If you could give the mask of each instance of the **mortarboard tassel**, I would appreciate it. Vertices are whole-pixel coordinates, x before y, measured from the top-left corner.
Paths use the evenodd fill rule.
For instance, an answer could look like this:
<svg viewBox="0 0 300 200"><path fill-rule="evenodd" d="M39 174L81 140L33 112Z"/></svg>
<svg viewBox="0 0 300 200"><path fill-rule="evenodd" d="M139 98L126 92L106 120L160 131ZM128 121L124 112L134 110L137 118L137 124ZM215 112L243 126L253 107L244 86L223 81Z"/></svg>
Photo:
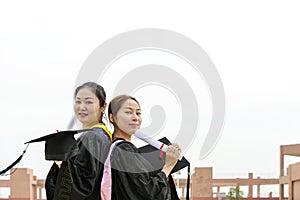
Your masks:
<svg viewBox="0 0 300 200"><path fill-rule="evenodd" d="M4 176L6 172L16 165L18 163L19 163L23 156L26 152L27 148L29 144L28 144L21 155L10 165L5 169L1 171L0 172L0 176Z"/></svg>

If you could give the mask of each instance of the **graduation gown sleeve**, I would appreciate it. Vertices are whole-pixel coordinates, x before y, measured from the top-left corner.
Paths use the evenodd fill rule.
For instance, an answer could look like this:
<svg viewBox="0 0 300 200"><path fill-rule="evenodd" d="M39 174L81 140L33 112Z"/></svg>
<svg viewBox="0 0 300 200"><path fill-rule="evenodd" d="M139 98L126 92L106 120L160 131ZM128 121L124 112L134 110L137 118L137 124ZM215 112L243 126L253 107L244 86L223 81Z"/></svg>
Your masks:
<svg viewBox="0 0 300 200"><path fill-rule="evenodd" d="M164 172L155 172L150 163L142 157L137 148L131 143L125 141L120 143L119 143L112 153L111 157L112 177L112 200L120 200L118 199L127 200L154 200L161 200L170 199L170 189L168 184L168 180Z"/></svg>

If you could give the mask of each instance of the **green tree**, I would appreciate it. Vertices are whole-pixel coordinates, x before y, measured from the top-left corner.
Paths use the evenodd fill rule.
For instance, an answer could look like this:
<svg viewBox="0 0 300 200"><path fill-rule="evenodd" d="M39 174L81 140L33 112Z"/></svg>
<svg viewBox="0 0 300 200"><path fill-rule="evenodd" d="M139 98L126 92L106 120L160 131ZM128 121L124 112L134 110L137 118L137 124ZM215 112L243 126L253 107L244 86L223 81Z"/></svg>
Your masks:
<svg viewBox="0 0 300 200"><path fill-rule="evenodd" d="M239 186L235 186L237 187L230 187L228 194L226 195L226 199L229 200L242 200L244 199L243 195L243 191L241 190Z"/></svg>

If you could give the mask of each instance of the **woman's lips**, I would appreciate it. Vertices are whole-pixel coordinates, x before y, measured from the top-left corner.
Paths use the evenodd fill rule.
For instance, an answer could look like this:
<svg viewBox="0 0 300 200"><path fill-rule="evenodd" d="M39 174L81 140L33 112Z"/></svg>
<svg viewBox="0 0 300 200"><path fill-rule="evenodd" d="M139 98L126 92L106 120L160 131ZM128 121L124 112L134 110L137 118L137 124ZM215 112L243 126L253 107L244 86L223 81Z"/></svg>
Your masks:
<svg viewBox="0 0 300 200"><path fill-rule="evenodd" d="M138 124L129 124L129 126L136 128L140 125Z"/></svg>
<svg viewBox="0 0 300 200"><path fill-rule="evenodd" d="M81 117L86 117L88 115L84 113L82 113L77 114Z"/></svg>

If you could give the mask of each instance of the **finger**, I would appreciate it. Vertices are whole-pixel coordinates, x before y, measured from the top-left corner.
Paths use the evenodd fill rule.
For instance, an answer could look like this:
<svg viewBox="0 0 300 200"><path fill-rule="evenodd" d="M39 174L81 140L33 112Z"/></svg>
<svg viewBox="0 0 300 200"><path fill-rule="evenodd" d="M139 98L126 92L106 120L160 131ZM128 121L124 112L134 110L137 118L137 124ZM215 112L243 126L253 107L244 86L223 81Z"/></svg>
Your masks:
<svg viewBox="0 0 300 200"><path fill-rule="evenodd" d="M181 152L182 152L181 148L179 146L178 150Z"/></svg>
<svg viewBox="0 0 300 200"><path fill-rule="evenodd" d="M180 146L176 143L174 143L173 145L174 147L178 147Z"/></svg>

